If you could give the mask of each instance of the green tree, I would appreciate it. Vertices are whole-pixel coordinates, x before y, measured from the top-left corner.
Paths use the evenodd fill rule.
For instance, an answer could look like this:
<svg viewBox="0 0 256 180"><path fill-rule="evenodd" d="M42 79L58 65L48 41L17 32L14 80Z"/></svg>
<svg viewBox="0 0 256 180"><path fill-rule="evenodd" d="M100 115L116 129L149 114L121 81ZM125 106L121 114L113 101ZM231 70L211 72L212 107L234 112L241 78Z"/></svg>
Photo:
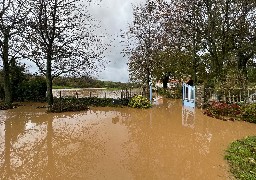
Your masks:
<svg viewBox="0 0 256 180"><path fill-rule="evenodd" d="M128 66L129 64L130 79L133 81L137 81L141 82L147 86L147 89L149 89L149 83L154 76L153 71L155 67L155 61L154 56L156 52L163 48L164 37L162 32L164 32L160 24L161 16L161 7L164 2L155 0L146 0L145 4L141 4L133 7L133 13L134 17L133 22L129 27L129 31L127 32L127 36L125 36L129 42L124 51L125 55L129 56L129 61Z"/></svg>

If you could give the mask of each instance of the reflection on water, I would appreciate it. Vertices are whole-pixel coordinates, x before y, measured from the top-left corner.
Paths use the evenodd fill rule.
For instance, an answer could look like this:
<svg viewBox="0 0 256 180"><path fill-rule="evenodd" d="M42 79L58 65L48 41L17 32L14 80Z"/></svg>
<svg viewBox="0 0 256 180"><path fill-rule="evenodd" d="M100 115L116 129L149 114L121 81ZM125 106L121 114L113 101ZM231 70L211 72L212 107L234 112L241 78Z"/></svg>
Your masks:
<svg viewBox="0 0 256 180"><path fill-rule="evenodd" d="M195 108L184 106L182 108L182 125L187 127L194 128L195 124Z"/></svg>
<svg viewBox="0 0 256 180"><path fill-rule="evenodd" d="M223 159L224 150L231 141L249 135L255 135L255 125L242 122L225 122L204 116L200 111L184 108L179 100L171 100L161 99L161 103L150 109L142 110L127 108L93 108L87 112L54 114L46 114L44 109L37 109L33 106L26 105L13 110L5 111L0 111L0 179L206 179L227 179L229 175L226 163Z"/></svg>

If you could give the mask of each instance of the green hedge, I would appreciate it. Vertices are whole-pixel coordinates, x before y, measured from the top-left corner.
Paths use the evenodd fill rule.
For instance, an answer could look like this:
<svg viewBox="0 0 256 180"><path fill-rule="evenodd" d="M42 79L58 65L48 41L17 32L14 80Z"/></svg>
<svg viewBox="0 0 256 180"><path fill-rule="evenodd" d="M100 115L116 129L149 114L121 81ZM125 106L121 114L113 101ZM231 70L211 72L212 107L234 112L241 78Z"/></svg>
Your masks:
<svg viewBox="0 0 256 180"><path fill-rule="evenodd" d="M108 107L120 107L127 106L129 102L129 100L127 99L121 99L103 98L92 97L84 98L75 98L71 97L73 98L54 98L54 101L51 112L59 112L76 111L80 111L87 110L89 106L93 106Z"/></svg>
<svg viewBox="0 0 256 180"><path fill-rule="evenodd" d="M23 82L19 90L19 95L17 98L18 100L23 101L27 101L42 102L46 100L46 95L47 87L45 78L41 77L34 77L25 82Z"/></svg>
<svg viewBox="0 0 256 180"><path fill-rule="evenodd" d="M42 102L46 101L46 91L47 89L46 82L45 78L38 76L34 76L28 78L22 82L18 84L16 84L12 90L12 95L13 101L27 101L38 102ZM3 85L0 85L0 99L4 100L4 92Z"/></svg>

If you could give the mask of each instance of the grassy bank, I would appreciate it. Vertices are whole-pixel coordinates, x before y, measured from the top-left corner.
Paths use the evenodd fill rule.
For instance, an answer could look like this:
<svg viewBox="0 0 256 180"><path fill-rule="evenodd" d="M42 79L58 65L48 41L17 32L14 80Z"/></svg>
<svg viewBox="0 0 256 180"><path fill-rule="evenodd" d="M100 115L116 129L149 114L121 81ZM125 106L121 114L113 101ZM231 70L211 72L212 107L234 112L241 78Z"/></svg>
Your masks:
<svg viewBox="0 0 256 180"><path fill-rule="evenodd" d="M256 179L256 136L252 136L254 137L248 137L244 139L233 142L226 151L225 159L227 160L230 166L230 170L234 177L238 179L249 180Z"/></svg>

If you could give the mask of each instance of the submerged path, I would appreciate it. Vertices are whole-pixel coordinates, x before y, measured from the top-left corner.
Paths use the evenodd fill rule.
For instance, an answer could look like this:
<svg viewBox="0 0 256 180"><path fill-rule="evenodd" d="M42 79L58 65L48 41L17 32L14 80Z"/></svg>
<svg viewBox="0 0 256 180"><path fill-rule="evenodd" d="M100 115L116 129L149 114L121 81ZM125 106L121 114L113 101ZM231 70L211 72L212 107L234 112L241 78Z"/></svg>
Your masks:
<svg viewBox="0 0 256 180"><path fill-rule="evenodd" d="M33 106L28 104L12 110L0 111L0 179L110 179L129 179L193 179L227 179L231 176L228 171L228 166L223 157L227 146L233 141L249 135L256 135L256 125L244 122L227 122L214 119L203 115L201 111L197 109L194 114L188 110L183 108L180 100L163 100L159 105L147 110L142 110L127 108L93 108L86 112L55 114L46 114L44 109L37 109Z"/></svg>

